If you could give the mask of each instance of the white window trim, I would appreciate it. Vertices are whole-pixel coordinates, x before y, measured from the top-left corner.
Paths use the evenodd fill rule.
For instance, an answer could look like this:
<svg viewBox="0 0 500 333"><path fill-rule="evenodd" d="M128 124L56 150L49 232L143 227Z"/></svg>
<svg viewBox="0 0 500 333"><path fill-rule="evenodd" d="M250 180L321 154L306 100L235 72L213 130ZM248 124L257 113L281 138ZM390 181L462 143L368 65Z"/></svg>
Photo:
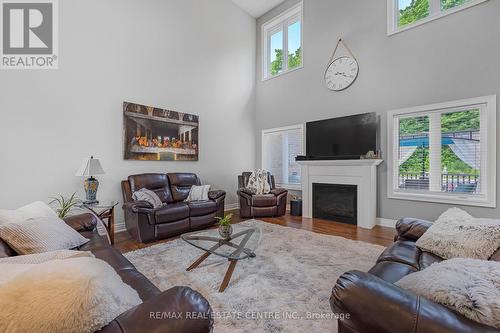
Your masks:
<svg viewBox="0 0 500 333"><path fill-rule="evenodd" d="M389 111L387 115L387 154L388 158L387 195L389 199L397 199L463 205L496 208L496 202L496 95L461 100ZM440 112L444 109L483 105L485 106L485 112L481 112L481 134L487 140L482 140L482 144L486 145L487 156L481 156L481 175L486 175L485 180L480 183L484 190L483 195L475 195L427 192L422 192L396 189L395 184L397 184L399 175L395 172L398 167L398 157L395 153L395 149L399 144L397 136L394 133L398 126L396 122L398 116L421 113Z"/></svg>
<svg viewBox="0 0 500 333"><path fill-rule="evenodd" d="M399 20L399 15L398 0L387 0L387 35L390 36L419 26L435 20L458 12L472 7L480 4L490 0L473 0L469 2L445 11L440 10L440 0L429 0L429 4L431 9L429 16L418 21L401 27L398 26ZM436 5L438 10L437 14L432 12L432 8L436 8Z"/></svg>
<svg viewBox="0 0 500 333"><path fill-rule="evenodd" d="M303 18L303 2L301 1L272 19L264 23L261 28L262 50L262 81L266 81L294 71L303 68L304 60L303 29L304 25ZM270 32L279 28L283 28L283 50L287 52L283 52L283 63L284 67L288 66L288 26L290 23L299 20L301 23L301 49L302 53L301 58L301 64L293 69L283 69L282 72L275 75L269 75L269 68L268 55L270 47L268 36Z"/></svg>
<svg viewBox="0 0 500 333"><path fill-rule="evenodd" d="M301 147L301 154L303 154L305 150L305 138L304 140L305 132L305 128L304 124L297 124L299 125L294 125L283 127L278 128L266 129L262 130L261 139L261 168L265 170L266 161L265 152L263 148L265 134L270 134L293 130L298 130L302 133L300 145ZM282 188L289 190L302 190L301 184L291 184L277 183L276 185Z"/></svg>

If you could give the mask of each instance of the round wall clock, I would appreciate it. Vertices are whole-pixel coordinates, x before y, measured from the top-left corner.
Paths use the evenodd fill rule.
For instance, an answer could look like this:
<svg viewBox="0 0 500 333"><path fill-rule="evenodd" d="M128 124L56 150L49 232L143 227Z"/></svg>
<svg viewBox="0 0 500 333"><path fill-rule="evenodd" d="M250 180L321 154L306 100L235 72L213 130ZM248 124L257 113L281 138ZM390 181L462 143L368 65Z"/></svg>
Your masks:
<svg viewBox="0 0 500 333"><path fill-rule="evenodd" d="M358 77L359 71L359 66L357 61L350 49L340 38L331 57L325 72L324 78L327 88L334 91L341 91L346 89L352 85ZM335 58L335 55L341 43L350 55L348 56L342 56Z"/></svg>
<svg viewBox="0 0 500 333"><path fill-rule="evenodd" d="M335 91L340 91L346 89L352 85L356 79L358 75L359 71L359 66L356 60L353 57L343 56L338 58L331 62L327 69L325 73L324 79L328 89Z"/></svg>

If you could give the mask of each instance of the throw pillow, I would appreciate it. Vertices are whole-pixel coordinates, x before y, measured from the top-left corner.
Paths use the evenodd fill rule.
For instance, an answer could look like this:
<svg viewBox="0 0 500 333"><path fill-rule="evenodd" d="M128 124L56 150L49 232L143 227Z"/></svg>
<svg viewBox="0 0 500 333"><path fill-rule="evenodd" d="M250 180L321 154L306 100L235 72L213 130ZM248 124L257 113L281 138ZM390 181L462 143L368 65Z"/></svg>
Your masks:
<svg viewBox="0 0 500 333"><path fill-rule="evenodd" d="M56 260L37 265L21 264L0 264L0 332L62 332L85 333L98 331L124 312L134 307L142 302L137 292L128 285L124 283L114 269L105 262L94 258L75 258L63 260Z"/></svg>
<svg viewBox="0 0 500 333"><path fill-rule="evenodd" d="M404 277L395 284L416 294L441 304L457 312L474 321L500 329L500 262L472 259L455 258L434 264L421 271L410 274Z"/></svg>
<svg viewBox="0 0 500 333"><path fill-rule="evenodd" d="M253 171L249 178L249 179L248 183L246 187L254 194L261 195L270 193L271 189L271 187L269 183L269 176L267 171L258 169L258 170Z"/></svg>
<svg viewBox="0 0 500 333"><path fill-rule="evenodd" d="M424 251L430 252L446 259L455 258L467 258L488 260L492 255L500 246L500 220L474 218L466 212L457 208L452 208L443 213L421 237L417 240L416 245Z"/></svg>
<svg viewBox="0 0 500 333"><path fill-rule="evenodd" d="M151 204L155 209L158 208L162 207L164 204L156 193L148 189L144 188L134 192L132 196L135 202L136 201L145 201Z"/></svg>
<svg viewBox="0 0 500 333"><path fill-rule="evenodd" d="M45 202L37 201L19 208L15 210L10 210L0 209L0 224L13 223L19 223L32 218L39 218L43 217L50 218L58 218L58 216Z"/></svg>
<svg viewBox="0 0 500 333"><path fill-rule="evenodd" d="M19 254L30 254L46 252L57 250L77 248L90 240L81 235L61 220L49 218L38 218L36 219L30 219L20 223L9 223L0 225L0 238Z"/></svg>
<svg viewBox="0 0 500 333"><path fill-rule="evenodd" d="M187 198L185 200L186 202L201 201L207 201L209 200L208 195L211 186L210 185L206 185L198 186L193 185L191 188Z"/></svg>
<svg viewBox="0 0 500 333"><path fill-rule="evenodd" d="M0 264L38 264L53 260L58 260L80 257L96 257L89 251L62 250L60 250L40 253L26 255L22 255L0 258Z"/></svg>

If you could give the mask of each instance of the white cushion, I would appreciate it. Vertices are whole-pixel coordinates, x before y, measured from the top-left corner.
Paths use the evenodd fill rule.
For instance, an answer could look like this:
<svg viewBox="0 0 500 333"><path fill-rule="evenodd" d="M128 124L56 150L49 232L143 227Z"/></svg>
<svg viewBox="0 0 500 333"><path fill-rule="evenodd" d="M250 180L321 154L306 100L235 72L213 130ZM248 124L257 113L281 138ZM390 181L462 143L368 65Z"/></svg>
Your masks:
<svg viewBox="0 0 500 333"><path fill-rule="evenodd" d="M77 248L89 241L68 225L63 221L57 218L53 218L41 217L43 218L29 219L19 223L12 223L0 224L0 238L19 254L29 254L47 252L57 250Z"/></svg>
<svg viewBox="0 0 500 333"><path fill-rule="evenodd" d="M264 170L256 169L258 170L253 171L249 178L248 183L246 186L252 193L259 195L266 194L270 193L271 189L269 182L269 173Z"/></svg>
<svg viewBox="0 0 500 333"><path fill-rule="evenodd" d="M51 218L58 218L58 216L45 202L37 201L19 208L15 210L10 210L0 209L0 224L13 223L19 223L32 218L40 218L44 217Z"/></svg>
<svg viewBox="0 0 500 333"><path fill-rule="evenodd" d="M26 255L22 255L0 258L0 264L38 264L53 260L60 260L79 257L96 257L89 251L62 250L53 251L42 253L30 254Z"/></svg>
<svg viewBox="0 0 500 333"><path fill-rule="evenodd" d="M152 208L158 208L163 206L164 204L156 193L148 189L144 188L134 192L132 196L135 202L136 201L145 201L149 203L154 207Z"/></svg>
<svg viewBox="0 0 500 333"><path fill-rule="evenodd" d="M421 249L425 251L430 252L446 259L455 258L467 258L488 260L500 246L500 220L474 218L466 212L457 208L452 208L443 213L421 237L417 240L416 245Z"/></svg>
<svg viewBox="0 0 500 333"><path fill-rule="evenodd" d="M500 329L500 262L472 259L455 258L436 263L419 272L412 273L404 277L395 284L416 294L441 304L457 312L474 321Z"/></svg>
<svg viewBox="0 0 500 333"><path fill-rule="evenodd" d="M188 197L184 200L187 202L200 201L205 201L209 200L208 195L208 194L210 190L210 185L206 185L198 186L193 185L190 190Z"/></svg>
<svg viewBox="0 0 500 333"><path fill-rule="evenodd" d="M115 318L126 311L141 303L139 296L136 291L122 281L118 274L104 261L93 258L74 258L63 260L55 260L40 264L33 265L27 264L0 264L0 332L67 332L80 333L97 331L108 324Z"/></svg>

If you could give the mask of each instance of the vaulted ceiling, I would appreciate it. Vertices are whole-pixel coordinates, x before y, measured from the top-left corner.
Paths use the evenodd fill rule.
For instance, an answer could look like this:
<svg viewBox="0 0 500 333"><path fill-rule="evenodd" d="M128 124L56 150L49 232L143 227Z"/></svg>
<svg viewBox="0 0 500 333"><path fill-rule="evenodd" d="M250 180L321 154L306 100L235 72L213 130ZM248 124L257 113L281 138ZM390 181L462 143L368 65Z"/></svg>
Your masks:
<svg viewBox="0 0 500 333"><path fill-rule="evenodd" d="M286 0L232 0L235 4L254 17L257 18L261 16L273 8L285 1Z"/></svg>

